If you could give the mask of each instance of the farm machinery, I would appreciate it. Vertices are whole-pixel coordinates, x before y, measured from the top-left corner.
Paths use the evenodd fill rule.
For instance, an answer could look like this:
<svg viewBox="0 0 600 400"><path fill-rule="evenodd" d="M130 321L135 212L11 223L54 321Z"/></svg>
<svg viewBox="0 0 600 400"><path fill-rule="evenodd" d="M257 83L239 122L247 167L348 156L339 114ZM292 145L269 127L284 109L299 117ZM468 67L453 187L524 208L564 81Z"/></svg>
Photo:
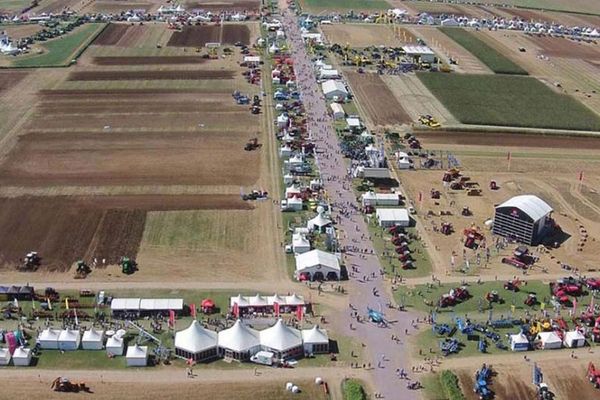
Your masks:
<svg viewBox="0 0 600 400"><path fill-rule="evenodd" d="M543 374L540 367L539 368L535 362L533 368L533 383L536 387L536 400L554 400L554 393L550 391L550 390L547 384L543 382Z"/></svg>
<svg viewBox="0 0 600 400"><path fill-rule="evenodd" d="M596 369L596 368L593 362L588 363L587 373L587 377L589 381L593 384L596 389L600 389L600 369Z"/></svg>
<svg viewBox="0 0 600 400"><path fill-rule="evenodd" d="M444 336L452 336L456 329L455 327L451 327L447 324L434 324L432 328L432 329L437 335Z"/></svg>
<svg viewBox="0 0 600 400"><path fill-rule="evenodd" d="M528 248L524 246L519 246L513 251L513 255L510 257L506 257L502 258L502 263L514 266L520 269L527 269L530 265L535 264L536 258L529 254Z"/></svg>
<svg viewBox="0 0 600 400"><path fill-rule="evenodd" d="M465 247L472 249L478 247L478 242L485 240L485 236L480 232L479 228L475 226L471 226L470 228L465 228L463 233L466 238L464 244Z"/></svg>
<svg viewBox="0 0 600 400"><path fill-rule="evenodd" d="M80 279L84 278L89 274L92 272L92 271L88 264L86 263L82 260L78 260L76 266L75 277L76 279Z"/></svg>
<svg viewBox="0 0 600 400"><path fill-rule="evenodd" d="M138 265L135 260L131 259L128 257L122 257L120 261L120 264L122 269L122 273L129 275L134 273L134 272L138 270Z"/></svg>
<svg viewBox="0 0 600 400"><path fill-rule="evenodd" d="M259 149L263 145L258 142L258 138L251 138L245 145L244 150L247 151L251 151Z"/></svg>
<svg viewBox="0 0 600 400"><path fill-rule="evenodd" d="M469 298L470 295L466 287L459 287L450 290L448 294L443 294L438 302L438 305L443 308L446 307L450 307L455 305Z"/></svg>
<svg viewBox="0 0 600 400"><path fill-rule="evenodd" d="M242 193L241 197L243 201L262 200L268 198L268 192L261 190L253 190L249 193Z"/></svg>
<svg viewBox="0 0 600 400"><path fill-rule="evenodd" d="M480 400L485 400L493 398L493 394L488 387L489 381L492 376L492 369L485 364L483 364L481 369L477 370L475 374L475 381L473 391L478 395Z"/></svg>
<svg viewBox="0 0 600 400"><path fill-rule="evenodd" d="M452 223L451 223L446 222L442 223L440 230L441 233L447 236L448 235L452 234L454 230L453 227Z"/></svg>
<svg viewBox="0 0 600 400"><path fill-rule="evenodd" d="M528 306L532 307L538 303L536 294L530 293L524 301L524 304Z"/></svg>
<svg viewBox="0 0 600 400"><path fill-rule="evenodd" d="M441 124L430 115L421 115L419 118L419 122L423 125L427 126L431 128L437 128L441 126Z"/></svg>
<svg viewBox="0 0 600 400"><path fill-rule="evenodd" d="M51 389L56 392L67 392L71 393L86 392L90 392L90 388L86 386L85 382L76 383L72 382L67 378L63 377L58 377L51 383Z"/></svg>
<svg viewBox="0 0 600 400"><path fill-rule="evenodd" d="M561 304L569 304L570 300L569 296L578 296L582 294L582 287L581 283L577 282L565 283L567 282L551 282L549 285L552 296Z"/></svg>
<svg viewBox="0 0 600 400"><path fill-rule="evenodd" d="M20 261L22 261L18 269L26 271L31 271L36 269L40 266L41 262L41 258L36 251L32 251L28 253L27 253L25 257Z"/></svg>
<svg viewBox="0 0 600 400"><path fill-rule="evenodd" d="M502 303L503 301L500 297L497 291L493 290L491 291L486 293L485 298L485 300L489 303Z"/></svg>
<svg viewBox="0 0 600 400"><path fill-rule="evenodd" d="M440 349L444 356L447 356L453 353L458 353L460 347L460 343L458 339L452 338L453 339L447 338L445 339L440 341Z"/></svg>
<svg viewBox="0 0 600 400"><path fill-rule="evenodd" d="M522 283L523 282L519 280L521 279L515 278L517 279L510 280L504 283L504 289L507 290L515 292L518 292Z"/></svg>

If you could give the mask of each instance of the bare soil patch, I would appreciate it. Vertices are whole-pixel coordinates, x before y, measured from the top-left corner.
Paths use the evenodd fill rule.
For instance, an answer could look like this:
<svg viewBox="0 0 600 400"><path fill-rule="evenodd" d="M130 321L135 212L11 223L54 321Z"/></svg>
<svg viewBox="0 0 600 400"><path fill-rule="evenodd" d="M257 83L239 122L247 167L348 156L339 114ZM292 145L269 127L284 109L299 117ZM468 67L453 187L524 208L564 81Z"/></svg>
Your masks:
<svg viewBox="0 0 600 400"><path fill-rule="evenodd" d="M217 112L221 114L228 113L240 113L240 108L230 104L224 104L217 101L213 102L189 102L181 101L166 103L159 101L121 101L109 102L105 101L97 102L88 101L90 102L70 103L67 107L63 101L57 104L48 102L38 106L37 111L46 115L63 115L86 114L96 115L99 114L113 114L122 113L124 109L129 113L143 114L166 113L192 113L200 111L203 112Z"/></svg>
<svg viewBox="0 0 600 400"><path fill-rule="evenodd" d="M218 11L222 10L231 11L258 11L261 3L260 0L199 0L195 1L190 1L186 2L187 9L200 9L208 11Z"/></svg>
<svg viewBox="0 0 600 400"><path fill-rule="evenodd" d="M13 87L17 84L24 78L26 77L28 73L23 71L0 71L0 93Z"/></svg>
<svg viewBox="0 0 600 400"><path fill-rule="evenodd" d="M11 39L16 40L33 35L43 29L43 26L36 24L20 24L16 25L7 25L2 27L1 30L6 32L6 33Z"/></svg>
<svg viewBox="0 0 600 400"><path fill-rule="evenodd" d="M222 185L251 186L258 180L259 152L247 152L242 149L250 133L244 132L238 134L210 135L205 136L201 133L188 132L147 134L141 132L127 133L72 133L57 132L21 136L16 146L0 169L0 182L20 186L46 186L69 185L85 186L104 185L157 185L161 184ZM151 122L158 123L160 118Z"/></svg>
<svg viewBox="0 0 600 400"><path fill-rule="evenodd" d="M501 10L513 16L526 21L547 21L549 18L542 13L537 11L524 9L514 8L507 8Z"/></svg>
<svg viewBox="0 0 600 400"><path fill-rule="evenodd" d="M196 80L219 79L233 79L235 71L227 70L181 70L179 71L171 70L157 71L76 71L71 73L67 80L72 81L115 81L138 80Z"/></svg>
<svg viewBox="0 0 600 400"><path fill-rule="evenodd" d="M120 0L112 1L102 1L94 0L89 6L85 7L83 11L86 13L101 13L116 14L132 10L148 10L153 7L151 4L140 2L129 2Z"/></svg>
<svg viewBox="0 0 600 400"><path fill-rule="evenodd" d="M251 33L249 28L245 25L224 25L223 28L222 39L222 43L227 44L234 44L240 42L246 45L250 45L250 39Z"/></svg>
<svg viewBox="0 0 600 400"><path fill-rule="evenodd" d="M366 111L369 117L375 125L400 125L406 123L410 123L411 119L386 84L381 79L377 74L361 74L353 72L347 72L346 75L361 105Z"/></svg>
<svg viewBox="0 0 600 400"><path fill-rule="evenodd" d="M49 13L59 14L65 11L72 10L75 5L82 0L47 0L41 2L41 7L35 9L36 14Z"/></svg>
<svg viewBox="0 0 600 400"><path fill-rule="evenodd" d="M191 64L199 64L207 62L207 59L200 56L178 56L174 57L166 56L136 57L137 56L125 57L113 57L107 56L105 57L94 57L92 61L95 65L104 66L138 65L168 65Z"/></svg>
<svg viewBox="0 0 600 400"><path fill-rule="evenodd" d="M422 138L424 143L439 144L486 146L497 147L497 146L522 147L557 148L584 149L600 149L600 139L592 137L572 137L552 135L526 135L514 133L482 132L450 132L438 130L434 132L423 131L418 134L419 138Z"/></svg>
<svg viewBox="0 0 600 400"><path fill-rule="evenodd" d="M347 43L350 47L359 48L376 45L391 46L400 46L405 43L411 43L416 41L415 36L406 29L398 27L394 27L394 29L387 25L363 24L336 24L332 25L322 25L321 28L330 43L337 43L344 46Z"/></svg>
<svg viewBox="0 0 600 400"><path fill-rule="evenodd" d="M93 45L104 46L113 46L117 44L126 34L131 27L130 25L120 24L109 24L98 37L94 40Z"/></svg>
<svg viewBox="0 0 600 400"><path fill-rule="evenodd" d="M177 47L201 47L206 45L206 43L219 42L232 45L237 42L241 42L246 45L250 45L250 30L246 25L231 24L227 24L220 26L213 25L191 26L185 26L182 31L174 32L166 46Z"/></svg>
<svg viewBox="0 0 600 400"><path fill-rule="evenodd" d="M218 94L231 93L228 91L213 91L209 92L201 89L195 89L191 88L189 89L114 89L92 90L85 89L79 90L41 90L38 95L42 99L47 100L70 99L93 99L107 98L111 99L132 98L144 97L144 99L149 100L157 97L155 95L170 96L177 99L180 96L191 96L195 94L201 93L212 96Z"/></svg>
<svg viewBox="0 0 600 400"><path fill-rule="evenodd" d="M600 60L600 46L593 44L581 43L562 38L538 37L529 37L530 41L540 48L542 54L551 57L557 57L578 59L591 60Z"/></svg>

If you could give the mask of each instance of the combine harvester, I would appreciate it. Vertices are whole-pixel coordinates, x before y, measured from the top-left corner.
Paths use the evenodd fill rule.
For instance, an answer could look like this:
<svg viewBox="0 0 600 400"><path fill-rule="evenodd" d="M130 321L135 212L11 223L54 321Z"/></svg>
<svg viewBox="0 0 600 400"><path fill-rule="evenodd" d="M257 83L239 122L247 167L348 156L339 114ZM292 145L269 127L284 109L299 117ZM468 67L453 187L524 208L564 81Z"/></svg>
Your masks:
<svg viewBox="0 0 600 400"><path fill-rule="evenodd" d="M600 389L600 370L596 368L593 362L588 363L587 376L588 380L589 379L590 383L592 383L596 389Z"/></svg>
<svg viewBox="0 0 600 400"><path fill-rule="evenodd" d="M492 375L492 369L485 364L483 364L481 369L477 370L475 374L475 382L473 391L478 395L480 400L487 400L493 398L493 393L488 387L489 381Z"/></svg>

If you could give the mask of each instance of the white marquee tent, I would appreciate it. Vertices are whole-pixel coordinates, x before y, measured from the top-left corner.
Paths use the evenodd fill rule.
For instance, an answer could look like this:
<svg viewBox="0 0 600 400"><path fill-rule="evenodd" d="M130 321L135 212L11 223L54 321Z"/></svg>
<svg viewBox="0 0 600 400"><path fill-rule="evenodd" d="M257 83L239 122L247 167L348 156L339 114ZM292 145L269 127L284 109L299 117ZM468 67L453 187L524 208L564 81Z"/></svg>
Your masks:
<svg viewBox="0 0 600 400"><path fill-rule="evenodd" d="M300 233L294 233L292 236L292 249L295 254L301 254L310 251L311 247L310 245L310 241L306 238L306 236Z"/></svg>
<svg viewBox="0 0 600 400"><path fill-rule="evenodd" d="M309 354L323 353L327 353L329 350L329 338L327 332L316 325L310 329L306 329L301 331L302 335L304 351Z"/></svg>
<svg viewBox="0 0 600 400"><path fill-rule="evenodd" d="M206 329L199 324L198 321L194 320L189 327L176 333L175 338L175 347L177 355L187 358L191 358L195 361L200 361L215 357L217 354L217 333Z"/></svg>
<svg viewBox="0 0 600 400"><path fill-rule="evenodd" d="M106 346L106 352L115 356L121 356L123 355L124 347L124 343L123 338L115 336L111 336L107 341Z"/></svg>
<svg viewBox="0 0 600 400"><path fill-rule="evenodd" d="M128 346L126 357L126 362L128 367L143 367L147 366L148 358L148 346L143 346L136 345L132 346Z"/></svg>
<svg viewBox="0 0 600 400"><path fill-rule="evenodd" d="M310 219L307 223L307 228L311 230L315 230L324 231L324 229L332 224L332 221L324 216L324 212L321 208L318 213L314 218Z"/></svg>
<svg viewBox="0 0 600 400"><path fill-rule="evenodd" d="M40 345L41 349L59 349L59 337L61 332L62 331L50 328L45 328L38 336L37 341Z"/></svg>
<svg viewBox="0 0 600 400"><path fill-rule="evenodd" d="M270 351L276 354L279 358L283 358L287 356L294 356L302 353L303 345L301 332L284 324L282 320L279 318L275 325L260 332L260 342L263 350Z"/></svg>
<svg viewBox="0 0 600 400"><path fill-rule="evenodd" d="M563 342L565 346L570 348L583 347L585 344L586 340L584 335L580 332L576 330L572 331L570 331L566 332L565 337Z"/></svg>
<svg viewBox="0 0 600 400"><path fill-rule="evenodd" d="M554 332L539 332L535 340L542 344L541 345L542 349L560 349L562 346L562 342L558 335Z"/></svg>
<svg viewBox="0 0 600 400"><path fill-rule="evenodd" d="M31 349L27 348L20 347L16 349L15 350L12 357L13 361L14 366L29 366L31 362L32 356L32 354Z"/></svg>
<svg viewBox="0 0 600 400"><path fill-rule="evenodd" d="M78 350L81 340L81 333L77 330L66 329L61 331L59 337L58 343L59 349L67 351Z"/></svg>
<svg viewBox="0 0 600 400"><path fill-rule="evenodd" d="M335 254L330 253L317 249L296 256L296 276L299 280L303 274L308 279L315 280L334 279L336 280L340 278L341 269L339 260Z"/></svg>
<svg viewBox="0 0 600 400"><path fill-rule="evenodd" d="M4 366L9 364L11 359L11 355L9 349L7 348L0 348L0 365L2 365Z"/></svg>
<svg viewBox="0 0 600 400"><path fill-rule="evenodd" d="M104 336L104 331L92 328L92 329L85 331L82 338L82 348L85 350L100 350L103 348Z"/></svg>
<svg viewBox="0 0 600 400"><path fill-rule="evenodd" d="M233 326L218 333L218 344L221 353L226 357L238 360L244 360L248 359L258 351L260 350L260 340L258 331L257 331L246 326L238 319Z"/></svg>
<svg viewBox="0 0 600 400"><path fill-rule="evenodd" d="M529 342L527 338L523 333L518 333L520 334L514 334L510 335L510 347L512 351L527 351L529 348Z"/></svg>

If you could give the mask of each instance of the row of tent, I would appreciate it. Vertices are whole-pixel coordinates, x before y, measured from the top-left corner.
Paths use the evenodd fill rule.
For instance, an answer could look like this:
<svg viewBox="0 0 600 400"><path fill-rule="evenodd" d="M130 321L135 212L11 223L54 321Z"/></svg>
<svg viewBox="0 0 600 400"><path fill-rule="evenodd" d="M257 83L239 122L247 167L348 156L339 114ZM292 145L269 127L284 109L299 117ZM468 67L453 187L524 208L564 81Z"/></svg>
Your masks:
<svg viewBox="0 0 600 400"><path fill-rule="evenodd" d="M272 352L278 359L282 359L310 354L325 353L329 352L329 338L327 332L315 325L312 329L299 330L286 325L279 318L274 325L261 331L253 329L244 324L241 320L237 320L233 326L219 332L215 332L202 327L197 321L193 321L189 327L175 334L175 344L176 354L185 358L201 361L220 356L242 361L247 360L260 351Z"/></svg>
<svg viewBox="0 0 600 400"><path fill-rule="evenodd" d="M539 332L536 336L533 344L539 345L543 349L560 349L564 346L570 348L584 347L586 341L585 336L578 330L565 332L563 339L557 333L552 331L546 332ZM510 335L510 347L512 351L526 351L530 349L532 344L524 333L521 333Z"/></svg>
<svg viewBox="0 0 600 400"><path fill-rule="evenodd" d="M305 299L295 293L289 296L281 296L277 294L270 296L262 296L258 294L254 296L243 296L240 294L230 297L230 307L234 307L235 303L239 308L248 307L265 307L272 306L277 303L280 306L305 306Z"/></svg>

